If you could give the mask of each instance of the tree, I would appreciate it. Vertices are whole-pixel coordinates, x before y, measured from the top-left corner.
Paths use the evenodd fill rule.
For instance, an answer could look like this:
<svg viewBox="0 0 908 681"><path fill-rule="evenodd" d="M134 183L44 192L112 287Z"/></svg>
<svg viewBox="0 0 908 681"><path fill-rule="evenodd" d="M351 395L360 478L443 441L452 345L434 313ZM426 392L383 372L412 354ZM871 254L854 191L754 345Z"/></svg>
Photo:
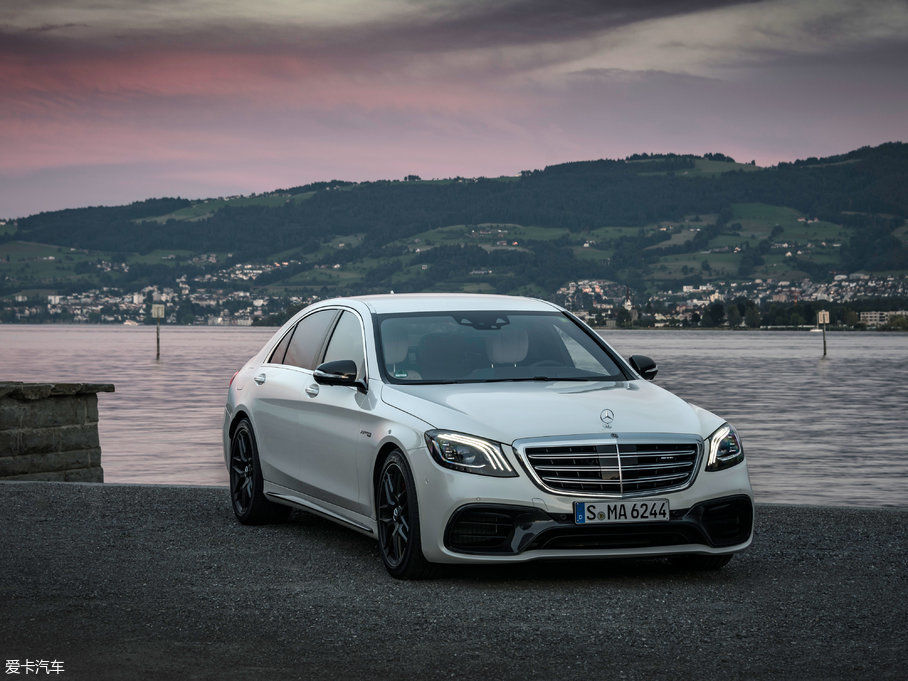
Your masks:
<svg viewBox="0 0 908 681"><path fill-rule="evenodd" d="M761 316L759 311L755 305L747 306L744 316L745 323L747 327L752 329L759 328L761 324Z"/></svg>
<svg viewBox="0 0 908 681"><path fill-rule="evenodd" d="M881 330L892 331L908 331L908 316L900 315L891 315L888 319L886 324L880 327Z"/></svg>
<svg viewBox="0 0 908 681"><path fill-rule="evenodd" d="M191 301L187 297L180 300L176 313L176 320L178 324L192 324L195 320L195 316L194 307Z"/></svg>
<svg viewBox="0 0 908 681"><path fill-rule="evenodd" d="M738 271L739 275L743 277L751 274L755 268L764 264L764 260L758 251L753 249L747 249L743 251Z"/></svg>
<svg viewBox="0 0 908 681"><path fill-rule="evenodd" d="M741 312L736 304L732 303L727 306L725 312L729 327L736 328L740 326L742 319Z"/></svg>
<svg viewBox="0 0 908 681"><path fill-rule="evenodd" d="M722 302L716 301L709 305L704 312L702 320L702 326L709 327L717 327L721 325L725 318L725 308Z"/></svg>

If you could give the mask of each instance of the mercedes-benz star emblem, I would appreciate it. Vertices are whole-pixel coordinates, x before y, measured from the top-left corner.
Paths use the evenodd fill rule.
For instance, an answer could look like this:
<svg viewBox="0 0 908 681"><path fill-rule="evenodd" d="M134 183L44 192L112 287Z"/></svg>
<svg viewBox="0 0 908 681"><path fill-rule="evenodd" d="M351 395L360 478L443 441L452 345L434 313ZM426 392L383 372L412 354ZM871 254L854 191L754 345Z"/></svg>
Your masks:
<svg viewBox="0 0 908 681"><path fill-rule="evenodd" d="M609 409L604 409L600 414L600 418L606 428L611 428L612 422L614 421L615 415L613 411Z"/></svg>

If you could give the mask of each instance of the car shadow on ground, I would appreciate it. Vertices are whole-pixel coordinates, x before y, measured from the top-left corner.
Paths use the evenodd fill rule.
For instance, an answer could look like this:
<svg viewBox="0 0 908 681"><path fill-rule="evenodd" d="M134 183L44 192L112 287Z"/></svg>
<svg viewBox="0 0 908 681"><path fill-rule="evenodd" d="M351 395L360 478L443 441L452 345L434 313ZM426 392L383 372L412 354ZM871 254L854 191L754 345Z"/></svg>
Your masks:
<svg viewBox="0 0 908 681"><path fill-rule="evenodd" d="M639 584L647 581L720 583L735 574L736 561L721 570L707 571L687 570L673 566L666 557L636 558L534 560L521 563L439 565L431 577L432 581L444 581L466 585L484 586L516 582L531 583L557 582L562 584L567 581ZM307 512L294 510L287 522L271 527L281 527L281 532L293 535L301 544L320 547L324 552L335 554L332 562L341 562L346 565L361 564L362 571L396 581L382 567L378 544L374 539Z"/></svg>

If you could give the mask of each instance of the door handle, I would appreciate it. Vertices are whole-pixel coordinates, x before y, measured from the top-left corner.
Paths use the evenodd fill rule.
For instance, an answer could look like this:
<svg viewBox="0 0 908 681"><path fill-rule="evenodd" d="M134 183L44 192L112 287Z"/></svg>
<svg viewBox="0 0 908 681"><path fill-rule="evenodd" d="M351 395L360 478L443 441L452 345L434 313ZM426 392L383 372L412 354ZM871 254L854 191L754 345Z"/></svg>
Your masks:
<svg viewBox="0 0 908 681"><path fill-rule="evenodd" d="M316 397L319 393L319 388L318 384L312 384L305 388L305 392L311 397Z"/></svg>
<svg viewBox="0 0 908 681"><path fill-rule="evenodd" d="M264 383L266 379L266 375L262 373L254 377L254 381L259 385L261 385Z"/></svg>

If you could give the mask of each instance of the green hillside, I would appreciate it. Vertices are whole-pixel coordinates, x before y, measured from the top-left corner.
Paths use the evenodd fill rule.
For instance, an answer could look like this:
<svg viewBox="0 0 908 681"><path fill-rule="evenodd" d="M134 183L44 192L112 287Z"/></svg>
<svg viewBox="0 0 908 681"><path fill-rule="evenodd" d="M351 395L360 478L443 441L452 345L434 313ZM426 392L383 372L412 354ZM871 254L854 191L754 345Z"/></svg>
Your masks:
<svg viewBox="0 0 908 681"><path fill-rule="evenodd" d="M118 207L97 207L43 213L0 225L0 297L38 291L70 292L102 286L130 289L147 284L172 285L177 277L213 277L219 285L252 288L268 294L295 296L421 290L493 291L547 296L568 281L583 278L611 279L641 291L656 291L691 283L764 278L823 281L843 272L908 273L908 144L890 143L829 158L804 160L768 168L736 163L726 156L635 155L626 159L568 163L500 178L453 178L442 181L323 182L251 196L200 200L164 198ZM223 271L239 264L278 264L251 280L224 277Z"/></svg>

